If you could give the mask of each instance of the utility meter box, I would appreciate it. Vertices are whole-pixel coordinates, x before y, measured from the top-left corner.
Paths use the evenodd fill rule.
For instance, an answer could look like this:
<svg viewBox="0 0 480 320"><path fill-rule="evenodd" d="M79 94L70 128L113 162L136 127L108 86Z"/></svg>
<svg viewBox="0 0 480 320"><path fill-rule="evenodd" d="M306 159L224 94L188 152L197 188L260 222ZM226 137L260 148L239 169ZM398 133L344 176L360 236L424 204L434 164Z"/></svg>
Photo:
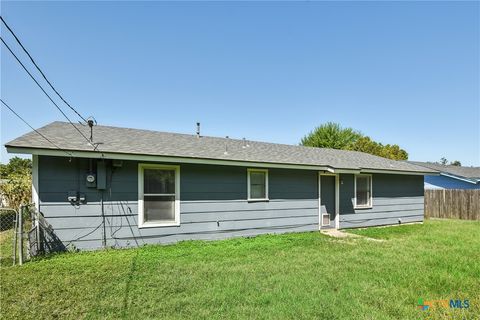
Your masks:
<svg viewBox="0 0 480 320"><path fill-rule="evenodd" d="M89 188L93 188L97 187L97 175L94 173L88 173L85 175L86 187Z"/></svg>

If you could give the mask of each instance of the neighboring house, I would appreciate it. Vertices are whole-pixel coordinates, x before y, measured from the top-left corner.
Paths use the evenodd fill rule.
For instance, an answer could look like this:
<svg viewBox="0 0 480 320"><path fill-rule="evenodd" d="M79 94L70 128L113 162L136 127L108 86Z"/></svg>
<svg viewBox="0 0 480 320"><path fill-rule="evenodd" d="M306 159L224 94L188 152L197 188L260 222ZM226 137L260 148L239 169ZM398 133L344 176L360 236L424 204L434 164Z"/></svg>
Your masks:
<svg viewBox="0 0 480 320"><path fill-rule="evenodd" d="M38 130L62 149L58 149L33 131L6 144L9 153L33 154L33 177L34 201L53 229L53 238L64 246L71 244L81 249L91 249L106 246L134 246L149 243L167 243L192 239L214 239L272 233L311 231L327 228L347 228L385 225L424 221L424 201L423 178L425 174L437 174L433 170L408 163L390 160L359 152L316 148L221 138L102 126L94 126L93 136L99 147L96 152L69 123L54 122ZM88 137L90 133L88 126L76 125Z"/></svg>
<svg viewBox="0 0 480 320"><path fill-rule="evenodd" d="M438 171L440 174L436 176L425 176L424 181L425 189L480 189L480 167L467 167L448 165L444 165L436 163L424 162L416 162L410 161L410 163Z"/></svg>

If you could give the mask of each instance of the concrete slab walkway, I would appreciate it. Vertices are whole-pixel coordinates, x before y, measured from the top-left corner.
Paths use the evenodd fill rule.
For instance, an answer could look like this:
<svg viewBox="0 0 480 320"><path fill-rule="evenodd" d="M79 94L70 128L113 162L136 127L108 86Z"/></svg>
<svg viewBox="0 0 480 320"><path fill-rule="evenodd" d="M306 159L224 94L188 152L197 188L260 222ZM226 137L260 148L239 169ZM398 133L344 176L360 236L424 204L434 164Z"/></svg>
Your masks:
<svg viewBox="0 0 480 320"><path fill-rule="evenodd" d="M321 230L321 233L327 235L331 237L340 238L356 238L361 237L361 236L354 234L344 232L340 230L334 229L324 229L326 230Z"/></svg>
<svg viewBox="0 0 480 320"><path fill-rule="evenodd" d="M371 241L381 242L386 241L381 239L376 239L363 236L355 234L344 232L340 230L334 229L324 229L326 230L321 230L321 233L331 237L338 238L362 238Z"/></svg>

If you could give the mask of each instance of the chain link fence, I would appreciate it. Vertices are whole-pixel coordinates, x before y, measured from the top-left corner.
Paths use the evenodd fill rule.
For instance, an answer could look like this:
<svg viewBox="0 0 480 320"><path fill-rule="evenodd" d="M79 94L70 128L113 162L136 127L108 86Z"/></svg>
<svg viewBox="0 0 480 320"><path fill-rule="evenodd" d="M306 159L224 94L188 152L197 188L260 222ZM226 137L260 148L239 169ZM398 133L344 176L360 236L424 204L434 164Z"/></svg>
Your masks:
<svg viewBox="0 0 480 320"><path fill-rule="evenodd" d="M14 257L17 258L16 252L17 248L15 245L17 233L16 227L18 216L18 211L14 209L10 208L0 208L0 266L2 267L9 266L15 264Z"/></svg>
<svg viewBox="0 0 480 320"><path fill-rule="evenodd" d="M39 216L33 205L23 205L18 210L11 208L0 208L0 266L5 267L22 263L41 253L41 239L38 220Z"/></svg>

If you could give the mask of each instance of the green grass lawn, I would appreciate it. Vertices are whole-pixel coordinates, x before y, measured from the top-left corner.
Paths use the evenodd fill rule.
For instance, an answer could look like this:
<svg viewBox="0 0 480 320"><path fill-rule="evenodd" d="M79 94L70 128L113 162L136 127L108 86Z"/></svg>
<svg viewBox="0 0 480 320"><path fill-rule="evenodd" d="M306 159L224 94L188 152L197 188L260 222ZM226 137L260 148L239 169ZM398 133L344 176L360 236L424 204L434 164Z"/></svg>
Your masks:
<svg viewBox="0 0 480 320"><path fill-rule="evenodd" d="M13 243L14 229L8 229L10 230L0 231L0 267L11 266L12 266L13 262Z"/></svg>
<svg viewBox="0 0 480 320"><path fill-rule="evenodd" d="M125 318L132 319L163 318L246 319L260 318L271 319L297 318L342 319L480 319L480 222L447 220L433 220L421 225L356 230L351 232L387 241L370 241L364 238L346 239L333 239L315 232L294 234L260 236L255 238L208 242L188 242L167 246L149 246L136 249L64 254L28 263L21 267L1 267L1 317L7 319L36 319L53 318L64 319ZM439 308L427 311L416 309L418 298L429 299L468 299L471 306L467 309Z"/></svg>

